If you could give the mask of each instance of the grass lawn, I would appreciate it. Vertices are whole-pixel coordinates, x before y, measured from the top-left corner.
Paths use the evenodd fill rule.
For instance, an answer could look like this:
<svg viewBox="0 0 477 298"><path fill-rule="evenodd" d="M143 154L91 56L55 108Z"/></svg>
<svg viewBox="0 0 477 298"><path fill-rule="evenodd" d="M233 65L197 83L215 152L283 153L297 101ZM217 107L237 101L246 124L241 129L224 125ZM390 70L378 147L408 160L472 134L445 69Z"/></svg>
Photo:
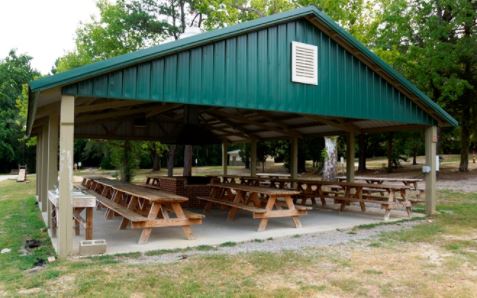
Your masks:
<svg viewBox="0 0 477 298"><path fill-rule="evenodd" d="M47 265L37 272L28 272L38 260L54 255L33 197L35 185L33 181L27 184L20 184L13 181L0 181L0 248L11 248L12 252L0 255L0 296L106 296L110 297L189 296L213 297L220 296L244 296L249 297L288 296L350 296L399 297L403 296L442 297L472 297L477 295L477 193L439 192L439 207L440 215L425 223L406 231L382 234L379 238L324 248L315 248L277 253L259 252L235 255L211 254L207 256L193 256L183 260L166 264L150 262L148 258L134 254L59 261ZM30 253L22 249L25 239L40 239L44 245Z"/></svg>

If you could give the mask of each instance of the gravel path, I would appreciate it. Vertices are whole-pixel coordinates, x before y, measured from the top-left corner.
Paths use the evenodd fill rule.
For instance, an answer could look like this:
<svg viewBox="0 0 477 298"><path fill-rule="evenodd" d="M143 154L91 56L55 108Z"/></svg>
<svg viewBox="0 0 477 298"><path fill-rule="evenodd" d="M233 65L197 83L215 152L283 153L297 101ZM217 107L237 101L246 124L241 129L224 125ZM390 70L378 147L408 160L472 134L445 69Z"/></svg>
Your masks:
<svg viewBox="0 0 477 298"><path fill-rule="evenodd" d="M262 242L257 241L232 244L229 246L220 246L212 247L207 250L193 249L177 252L166 253L155 256L143 256L136 258L129 258L124 261L127 263L133 264L154 263L168 263L182 260L192 256L201 255L222 254L233 255L241 253L256 252L268 252L295 251L307 248L313 248L344 244L355 241L366 240L371 240L377 237L382 233L408 229L423 222L423 220L413 220L382 225L367 229L357 229L353 230L349 229L302 235L298 236L266 240Z"/></svg>
<svg viewBox="0 0 477 298"><path fill-rule="evenodd" d="M17 177L17 175L0 175L0 182L2 181L9 180L13 179L14 181Z"/></svg>

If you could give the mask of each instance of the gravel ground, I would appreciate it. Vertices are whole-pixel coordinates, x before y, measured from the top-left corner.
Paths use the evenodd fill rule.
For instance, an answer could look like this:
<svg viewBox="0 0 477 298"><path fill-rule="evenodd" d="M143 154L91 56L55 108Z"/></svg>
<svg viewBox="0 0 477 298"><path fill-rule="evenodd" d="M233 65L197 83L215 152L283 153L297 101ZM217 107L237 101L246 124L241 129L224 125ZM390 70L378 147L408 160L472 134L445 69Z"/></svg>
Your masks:
<svg viewBox="0 0 477 298"><path fill-rule="evenodd" d="M384 232L391 232L410 228L423 222L423 220L413 220L393 223L383 225L379 225L373 228L359 229L354 230L350 229L333 231L274 239L266 240L262 242L257 241L232 244L229 246L215 246L207 250L193 249L177 252L166 253L154 256L143 256L136 258L128 258L125 262L132 264L153 263L169 263L182 260L192 256L202 255L221 254L233 255L241 253L254 252L270 252L295 251L307 248L314 248L345 244L356 241L367 240L371 240L377 237Z"/></svg>
<svg viewBox="0 0 477 298"><path fill-rule="evenodd" d="M454 180L449 180L445 179L437 180L437 188L440 189L447 189L455 191L464 192L477 192L477 176L474 175L467 178L456 179Z"/></svg>

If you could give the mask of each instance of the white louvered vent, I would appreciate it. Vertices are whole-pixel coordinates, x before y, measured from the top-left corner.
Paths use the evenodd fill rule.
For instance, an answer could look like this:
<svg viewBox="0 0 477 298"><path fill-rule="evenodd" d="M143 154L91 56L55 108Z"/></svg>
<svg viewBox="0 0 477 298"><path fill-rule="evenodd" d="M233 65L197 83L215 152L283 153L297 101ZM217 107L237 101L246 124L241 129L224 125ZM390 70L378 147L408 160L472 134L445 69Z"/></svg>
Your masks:
<svg viewBox="0 0 477 298"><path fill-rule="evenodd" d="M293 41L292 44L292 81L299 83L318 85L318 55L317 46L312 45Z"/></svg>

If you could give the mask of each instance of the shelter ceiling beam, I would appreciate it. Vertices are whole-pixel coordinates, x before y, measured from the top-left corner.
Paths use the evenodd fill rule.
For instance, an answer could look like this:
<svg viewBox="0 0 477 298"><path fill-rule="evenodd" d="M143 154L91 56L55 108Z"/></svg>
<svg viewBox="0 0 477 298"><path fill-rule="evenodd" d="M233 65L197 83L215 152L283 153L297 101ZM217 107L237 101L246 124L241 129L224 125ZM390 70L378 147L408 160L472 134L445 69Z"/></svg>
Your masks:
<svg viewBox="0 0 477 298"><path fill-rule="evenodd" d="M119 101L101 101L99 102L101 103L78 106L75 110L76 114L84 113L94 111L99 111L104 110L121 108L125 107L129 107L146 104L145 102L129 101L121 100L117 100Z"/></svg>
<svg viewBox="0 0 477 298"><path fill-rule="evenodd" d="M122 109L117 111L106 113L102 113L90 115L86 115L78 117L76 122L81 123L87 122L107 119L119 117L128 116L149 112L151 110L151 106L149 104L147 107L143 107L135 109L130 109L122 110Z"/></svg>
<svg viewBox="0 0 477 298"><path fill-rule="evenodd" d="M146 114L146 118L149 118L166 112L169 111L179 108L183 106L182 104L167 104L154 109L150 112Z"/></svg>
<svg viewBox="0 0 477 298"><path fill-rule="evenodd" d="M338 120L312 115L306 115L305 118L309 120L315 121L326 124L327 125L348 132L358 133L360 132L360 128L349 122L346 122Z"/></svg>
<svg viewBox="0 0 477 298"><path fill-rule="evenodd" d="M226 124L227 125L232 129L240 132L247 138L253 138L258 139L259 137L253 132L247 129L240 127L238 123L233 122L224 117L220 114L219 115L215 114L219 111L207 111L206 113L210 116L215 118L221 122Z"/></svg>
<svg viewBox="0 0 477 298"><path fill-rule="evenodd" d="M286 135L284 136L295 137L302 137L302 134L296 131L292 130L288 128L287 129L283 128L278 128L274 126L271 126L255 120L233 114L227 112L219 111L214 111L214 113L217 113L222 116L226 118L234 119L238 121L243 124L252 124L263 128L267 130L276 132Z"/></svg>
<svg viewBox="0 0 477 298"><path fill-rule="evenodd" d="M396 125L396 126L376 127L377 128L362 129L363 134L364 133L371 133L369 134L386 132L397 131L414 131L421 130L425 129L425 126L419 125Z"/></svg>

